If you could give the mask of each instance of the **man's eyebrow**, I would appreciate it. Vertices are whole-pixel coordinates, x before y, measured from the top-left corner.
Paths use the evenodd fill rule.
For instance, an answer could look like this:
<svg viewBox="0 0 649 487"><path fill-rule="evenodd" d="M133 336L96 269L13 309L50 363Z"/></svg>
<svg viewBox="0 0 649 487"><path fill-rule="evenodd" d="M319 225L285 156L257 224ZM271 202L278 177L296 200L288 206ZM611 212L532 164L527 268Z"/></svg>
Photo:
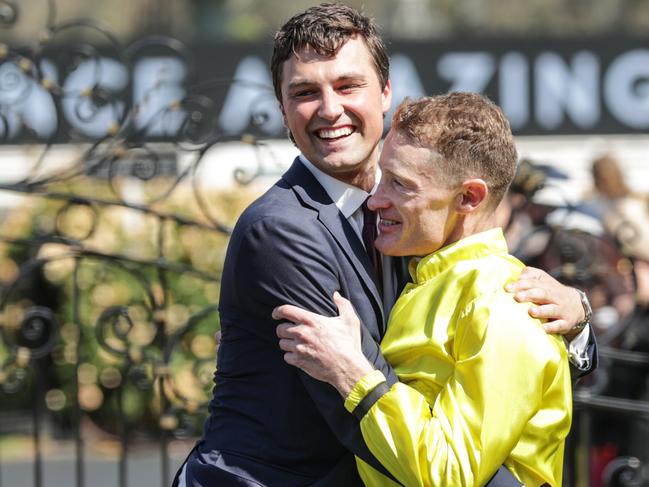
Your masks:
<svg viewBox="0 0 649 487"><path fill-rule="evenodd" d="M287 89L290 90L299 89L297 88L312 86L314 83L307 80L297 80L299 81L290 82L288 85Z"/></svg>
<svg viewBox="0 0 649 487"><path fill-rule="evenodd" d="M390 177L398 179L404 182L418 183L418 178L409 173L410 172L400 170L400 168L396 168L393 170L382 170L383 173L387 173Z"/></svg>
<svg viewBox="0 0 649 487"><path fill-rule="evenodd" d="M366 77L366 75L362 73L353 72L351 73L344 73L337 77L335 81L356 80L364 80Z"/></svg>
<svg viewBox="0 0 649 487"><path fill-rule="evenodd" d="M333 82L350 81L361 81L365 80L366 76L361 73L343 73L336 78ZM302 87L306 87L311 86L317 83L308 79L298 79L289 83L287 88L290 90L296 89Z"/></svg>

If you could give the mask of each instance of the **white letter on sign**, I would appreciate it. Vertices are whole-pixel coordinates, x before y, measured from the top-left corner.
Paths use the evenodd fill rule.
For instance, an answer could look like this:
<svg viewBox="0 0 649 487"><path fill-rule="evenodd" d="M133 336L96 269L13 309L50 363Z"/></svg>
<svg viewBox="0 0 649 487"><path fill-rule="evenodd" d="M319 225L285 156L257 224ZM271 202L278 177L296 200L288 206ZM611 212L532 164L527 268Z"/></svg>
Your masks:
<svg viewBox="0 0 649 487"><path fill-rule="evenodd" d="M649 129L649 50L638 49L622 54L610 65L604 80L604 97L611 114L620 121L635 129Z"/></svg>
<svg viewBox="0 0 649 487"><path fill-rule="evenodd" d="M542 53L537 59L535 65L535 106L537 122L543 127L550 130L558 128L564 120L564 114L568 114L576 126L583 129L588 129L595 125L599 119L600 114L599 91L599 60L590 52L583 51L574 55L570 68L559 55L551 52Z"/></svg>

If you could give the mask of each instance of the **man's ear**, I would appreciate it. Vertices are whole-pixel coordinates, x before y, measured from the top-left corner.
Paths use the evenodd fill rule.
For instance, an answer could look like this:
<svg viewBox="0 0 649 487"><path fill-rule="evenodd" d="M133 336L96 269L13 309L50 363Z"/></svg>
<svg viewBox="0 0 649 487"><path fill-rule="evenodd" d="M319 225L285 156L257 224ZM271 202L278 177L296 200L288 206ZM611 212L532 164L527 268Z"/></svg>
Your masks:
<svg viewBox="0 0 649 487"><path fill-rule="evenodd" d="M477 178L473 179L467 180L462 183L460 196L457 211L462 214L468 214L473 212L486 202L489 192L487 184L483 179Z"/></svg>
<svg viewBox="0 0 649 487"><path fill-rule="evenodd" d="M382 109L383 114L384 118L391 106L392 98L391 81L388 79L384 88L381 95Z"/></svg>
<svg viewBox="0 0 649 487"><path fill-rule="evenodd" d="M281 102L277 104L279 104L279 108L281 112L284 126L288 128L287 126L285 110L283 105Z"/></svg>

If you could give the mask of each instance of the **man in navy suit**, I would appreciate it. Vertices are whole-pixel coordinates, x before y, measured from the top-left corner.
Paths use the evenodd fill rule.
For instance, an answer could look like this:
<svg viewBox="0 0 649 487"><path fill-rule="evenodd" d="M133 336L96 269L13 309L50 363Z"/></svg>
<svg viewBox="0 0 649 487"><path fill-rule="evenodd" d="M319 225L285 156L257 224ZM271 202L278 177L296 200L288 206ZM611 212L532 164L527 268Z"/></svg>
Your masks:
<svg viewBox="0 0 649 487"><path fill-rule="evenodd" d="M337 391L285 363L278 345L271 313L274 307L287 302L331 317L338 314L331 297L336 290L351 301L362 323L363 351L375 368L382 371L391 385L397 378L378 350L389 309L403 283L401 261L384 258L377 271L362 240L364 225L370 217L364 210L364 203L376 185L379 143L383 130L383 117L391 103L387 51L372 20L347 6L322 4L291 18L276 35L272 63L273 83L289 134L302 153L279 181L242 214L232 234L224 266L219 307L222 331L213 396L202 439L189 457L179 483L189 486L362 486L355 467L353 453L385 473L364 443L355 417L347 412ZM539 312L567 318L555 323L564 332L584 317L576 292L546 277L535 281L537 290L529 290L531 280L519 283L520 291L545 294L551 288L553 305L538 307ZM497 474L507 478L506 468Z"/></svg>

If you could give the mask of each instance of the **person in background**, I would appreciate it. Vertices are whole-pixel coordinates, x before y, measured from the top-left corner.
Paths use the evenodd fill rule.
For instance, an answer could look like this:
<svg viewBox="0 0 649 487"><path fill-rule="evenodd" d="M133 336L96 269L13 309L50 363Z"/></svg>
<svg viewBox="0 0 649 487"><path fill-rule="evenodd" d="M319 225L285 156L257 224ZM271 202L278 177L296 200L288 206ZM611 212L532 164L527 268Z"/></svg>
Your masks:
<svg viewBox="0 0 649 487"><path fill-rule="evenodd" d="M606 231L617 239L627 254L649 262L649 198L647 194L631 191L618 161L614 156L608 154L599 157L594 160L591 167L594 189L590 197L586 196L588 206L596 206L603 221ZM644 301L649 303L649 296L643 296Z"/></svg>

